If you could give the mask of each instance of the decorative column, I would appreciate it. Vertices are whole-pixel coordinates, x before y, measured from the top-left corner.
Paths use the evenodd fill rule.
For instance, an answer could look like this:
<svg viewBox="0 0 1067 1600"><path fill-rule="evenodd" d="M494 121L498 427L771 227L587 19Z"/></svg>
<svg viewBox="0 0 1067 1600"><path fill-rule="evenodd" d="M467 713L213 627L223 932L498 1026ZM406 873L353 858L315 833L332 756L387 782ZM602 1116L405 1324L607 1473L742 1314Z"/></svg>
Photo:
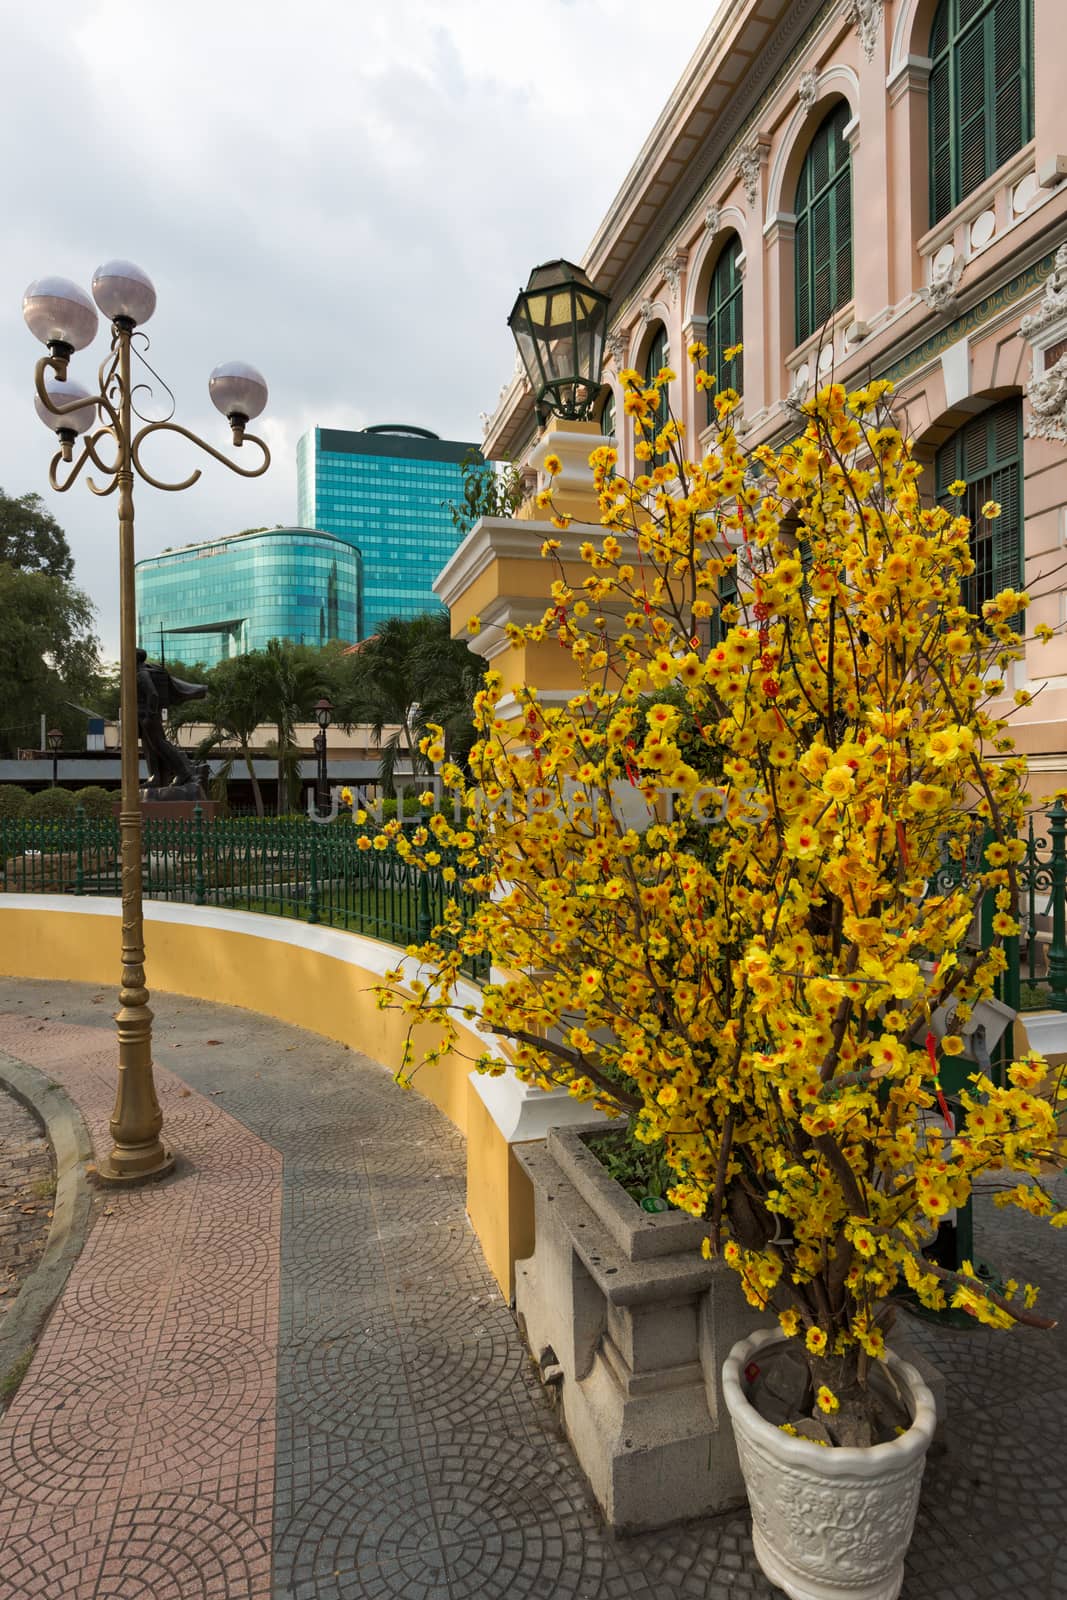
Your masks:
<svg viewBox="0 0 1067 1600"><path fill-rule="evenodd" d="M909 56L888 81L888 115L885 134L889 142L889 215L902 223L891 231L887 244L890 298L894 305L922 286L922 264L913 245L929 228L929 184L928 161L919 157L929 149L929 87L932 60L924 56Z"/></svg>
<svg viewBox="0 0 1067 1600"><path fill-rule="evenodd" d="M785 397L791 386L785 359L795 346L796 318L795 299L794 247L796 215L780 211L763 226L762 283L765 310L764 374L769 405ZM745 315L746 327L749 319L746 305Z"/></svg>
<svg viewBox="0 0 1067 1600"><path fill-rule="evenodd" d="M886 86L887 55L884 14L880 5L871 17L866 41L861 30L859 107L846 131L852 154L854 323L863 327L891 305L890 218L895 214L886 201L892 196ZM858 342L854 334L849 343Z"/></svg>

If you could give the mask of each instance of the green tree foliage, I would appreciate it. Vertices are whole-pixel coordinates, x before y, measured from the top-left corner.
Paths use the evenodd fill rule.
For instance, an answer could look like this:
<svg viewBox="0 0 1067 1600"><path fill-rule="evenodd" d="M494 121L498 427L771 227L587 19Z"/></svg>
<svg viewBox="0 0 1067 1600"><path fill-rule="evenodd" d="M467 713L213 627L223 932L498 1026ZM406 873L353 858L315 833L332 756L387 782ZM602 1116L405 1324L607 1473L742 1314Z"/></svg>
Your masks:
<svg viewBox="0 0 1067 1600"><path fill-rule="evenodd" d="M39 572L51 577L69 581L73 575L73 560L65 533L48 510L38 494L29 493L17 498L7 496L0 488L0 561L25 572Z"/></svg>
<svg viewBox="0 0 1067 1600"><path fill-rule="evenodd" d="M0 752L12 756L20 746L35 746L39 741L39 719L42 713L50 726L59 726L68 747L84 739L84 720L68 702L84 704L91 699L99 680L98 644L93 631L93 608L87 596L63 578L36 571L24 571L0 561Z"/></svg>
<svg viewBox="0 0 1067 1600"><path fill-rule="evenodd" d="M463 481L462 498L458 501L444 502L455 528L464 535L484 516L512 517L522 502L522 479L518 467L512 463L498 463L483 460L479 451L471 449L460 464Z"/></svg>

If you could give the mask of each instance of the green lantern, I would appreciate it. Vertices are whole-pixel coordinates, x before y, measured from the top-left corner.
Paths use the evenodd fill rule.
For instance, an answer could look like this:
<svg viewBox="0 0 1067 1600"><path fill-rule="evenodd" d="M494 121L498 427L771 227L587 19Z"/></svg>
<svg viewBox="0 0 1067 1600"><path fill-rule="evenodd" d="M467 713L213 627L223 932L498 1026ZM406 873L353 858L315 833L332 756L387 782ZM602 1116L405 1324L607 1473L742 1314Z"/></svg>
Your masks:
<svg viewBox="0 0 1067 1600"><path fill-rule="evenodd" d="M583 269L565 260L553 260L532 270L526 289L520 292L508 321L534 393L538 413L543 417L549 410L562 419L589 420L601 387L600 377L607 329L609 297L594 286Z"/></svg>

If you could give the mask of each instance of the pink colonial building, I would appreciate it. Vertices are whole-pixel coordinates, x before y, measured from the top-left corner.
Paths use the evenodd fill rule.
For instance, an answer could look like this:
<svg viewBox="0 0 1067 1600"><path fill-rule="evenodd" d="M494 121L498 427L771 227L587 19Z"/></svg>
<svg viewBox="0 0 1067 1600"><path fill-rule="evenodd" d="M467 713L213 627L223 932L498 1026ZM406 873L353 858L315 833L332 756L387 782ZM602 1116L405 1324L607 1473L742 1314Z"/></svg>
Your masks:
<svg viewBox="0 0 1067 1600"><path fill-rule="evenodd" d="M612 300L602 431L614 433L619 370L675 368L670 403L687 426L691 449L708 427L708 398L695 389L685 347L697 337L720 351L743 340L742 362L721 368L721 382L742 390L745 445L783 438L795 426L787 404L833 377L854 386L871 376L895 380L901 415L928 464L927 491L934 499L958 476L969 481L972 506L995 497L1004 513L977 538L973 604L1001 587L1025 583L1035 597L1026 626L1067 621L1067 0L724 0L581 263ZM1018 744L1030 757L1035 795L1067 782L1067 634L1066 628L1047 646L1033 641L1007 689L1042 690L1015 719ZM522 460L537 437L530 387L515 373L486 427L485 455ZM621 431L622 468L632 471L631 443Z"/></svg>

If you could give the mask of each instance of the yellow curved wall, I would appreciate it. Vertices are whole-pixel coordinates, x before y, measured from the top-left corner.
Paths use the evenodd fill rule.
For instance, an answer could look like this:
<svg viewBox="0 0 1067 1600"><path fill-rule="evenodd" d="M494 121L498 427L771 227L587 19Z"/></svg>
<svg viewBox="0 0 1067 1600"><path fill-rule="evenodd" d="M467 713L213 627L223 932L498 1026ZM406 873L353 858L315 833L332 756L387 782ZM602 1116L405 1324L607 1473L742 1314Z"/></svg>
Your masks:
<svg viewBox="0 0 1067 1600"><path fill-rule="evenodd" d="M328 930L316 930L264 916L145 905L148 988L250 1009L338 1041L396 1070L407 1026L401 1011L377 1009L372 991L384 968L399 962L403 953L390 946ZM470 1082L472 1062L486 1048L485 1036L460 1028L461 1055L453 1053L415 1078L416 1089L435 1104L467 1138L467 1208L487 1261L505 1295L512 1296L515 1261L532 1252L533 1206L527 1178ZM4 975L118 986L120 917L116 903L84 900L58 908L55 897L10 896L0 900L0 970ZM300 943L318 935L348 958ZM361 950L379 957L376 971L352 961ZM217 923L246 923L252 932Z"/></svg>

